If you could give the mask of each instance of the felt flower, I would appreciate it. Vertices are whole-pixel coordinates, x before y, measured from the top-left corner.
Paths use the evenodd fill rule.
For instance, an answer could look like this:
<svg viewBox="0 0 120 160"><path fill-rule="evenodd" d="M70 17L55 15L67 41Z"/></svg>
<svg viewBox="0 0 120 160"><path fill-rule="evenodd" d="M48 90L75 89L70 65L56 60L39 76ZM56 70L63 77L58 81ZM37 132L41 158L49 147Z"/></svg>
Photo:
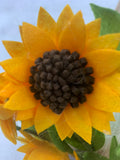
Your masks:
<svg viewBox="0 0 120 160"><path fill-rule="evenodd" d="M116 50L120 40L120 34L110 34L102 36L99 36L100 28L100 18L94 21L85 25L81 11L75 14L74 15L68 4L63 10L56 23L53 18L41 7L38 18L37 27L27 23L24 23L20 28L21 37L23 42L3 41L4 46L12 58L4 61L0 63L4 70L10 82L6 89L1 91L4 95L10 93L8 96L9 100L5 103L4 108L15 111L17 112L16 120L22 120L22 129L35 125L38 134L54 124L60 137L63 141L67 136L71 137L74 132L76 133L89 143L91 143L92 127L93 127L102 132L110 134L110 128L109 121L115 121L112 112L120 112L120 75L119 71L120 65L120 51Z"/></svg>
<svg viewBox="0 0 120 160"><path fill-rule="evenodd" d="M14 112L10 110L4 108L4 101L6 101L2 99L4 98L0 98L0 127L2 131L6 138L12 142L12 143L16 144L16 135L17 137L16 127L15 123ZM4 88L4 85L7 85L7 81L4 75L4 73L1 73L0 76L0 89Z"/></svg>
<svg viewBox="0 0 120 160"><path fill-rule="evenodd" d="M62 152L59 150L52 144L44 140L43 140L33 137L30 135L24 132L22 132L25 137L25 138L21 137L17 137L19 138L17 139L23 143L25 144L19 148L18 151L21 152L25 153L26 154L24 158L24 160L35 160L33 159L39 160L43 159L48 160L70 160L67 153L63 152ZM75 159L78 160L79 160L79 159L76 153L74 151Z"/></svg>

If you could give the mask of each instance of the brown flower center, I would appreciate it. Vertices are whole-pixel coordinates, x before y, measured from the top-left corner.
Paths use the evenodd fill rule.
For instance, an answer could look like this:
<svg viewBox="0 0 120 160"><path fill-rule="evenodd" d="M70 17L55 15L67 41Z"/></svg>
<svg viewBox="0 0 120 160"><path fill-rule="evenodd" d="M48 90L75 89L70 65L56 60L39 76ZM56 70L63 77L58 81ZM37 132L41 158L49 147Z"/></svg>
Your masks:
<svg viewBox="0 0 120 160"><path fill-rule="evenodd" d="M90 75L93 74L93 68L91 67L86 67L87 63L87 59L85 58L80 58L80 54L76 52L74 52L71 54L69 50L63 50L59 51L57 50L53 50L49 52L45 52L43 55L43 58L37 58L35 62L35 66L31 66L31 74L32 74L29 79L29 83L31 84L30 90L34 93L34 97L38 100L40 100L40 103L44 106L48 106L49 104L49 108L54 112L58 114L60 114L65 108L69 103L73 108L80 106L79 105L79 103L83 104L86 100L86 94L90 94L93 91L94 77Z"/></svg>

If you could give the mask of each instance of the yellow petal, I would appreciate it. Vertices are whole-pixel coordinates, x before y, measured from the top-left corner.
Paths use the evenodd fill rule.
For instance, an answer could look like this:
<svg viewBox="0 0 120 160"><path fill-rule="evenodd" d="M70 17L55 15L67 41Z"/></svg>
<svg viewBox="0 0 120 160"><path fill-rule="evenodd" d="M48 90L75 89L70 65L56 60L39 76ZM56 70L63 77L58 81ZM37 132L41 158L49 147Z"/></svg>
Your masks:
<svg viewBox="0 0 120 160"><path fill-rule="evenodd" d="M56 37L56 23L52 17L50 15L44 8L40 7L40 9L38 17L37 26L41 28L39 29L42 29L48 33L50 34L51 38L55 39Z"/></svg>
<svg viewBox="0 0 120 160"><path fill-rule="evenodd" d="M36 59L37 58L42 56L45 51L49 51L53 49L57 49L56 48L54 43L48 35L47 33L42 30L39 29L39 28L27 23L23 23L22 29L23 35L23 40L25 41L23 41L25 45L29 51L30 52L30 56Z"/></svg>
<svg viewBox="0 0 120 160"><path fill-rule="evenodd" d="M11 41L3 41L3 44L6 49L11 56L14 57L18 57L27 55L27 52L23 44L19 42Z"/></svg>
<svg viewBox="0 0 120 160"><path fill-rule="evenodd" d="M11 117L10 119L2 121L1 122L1 127L2 131L7 139L9 139L12 143L16 144L16 135L17 137L16 126L14 121Z"/></svg>
<svg viewBox="0 0 120 160"><path fill-rule="evenodd" d="M48 114L46 111L47 108L43 108L45 107L40 104L37 109L34 122L35 123L35 127L38 134L39 133L43 131L48 128L54 124L52 118L51 120L51 116L49 112Z"/></svg>
<svg viewBox="0 0 120 160"><path fill-rule="evenodd" d="M89 40L90 41L96 38L98 38L98 37L100 33L101 19L97 19L91 22L86 25L86 38L87 44Z"/></svg>
<svg viewBox="0 0 120 160"><path fill-rule="evenodd" d="M17 81L27 82L29 78L31 63L30 61L25 58L12 58L14 59L10 59L0 62L0 64L7 73L9 75L14 79L19 80Z"/></svg>
<svg viewBox="0 0 120 160"><path fill-rule="evenodd" d="M111 113L98 110L97 110L93 108L88 106L88 108L92 124L92 126L98 130L107 134L111 134L110 123L109 124L110 119L109 118L111 115Z"/></svg>
<svg viewBox="0 0 120 160"><path fill-rule="evenodd" d="M64 140L67 136L71 134L72 129L70 128L66 122L65 117L64 119L64 115L61 115L59 119L55 125L57 131L59 136L61 139L62 140ZM73 133L73 132L72 131L72 133Z"/></svg>
<svg viewBox="0 0 120 160"><path fill-rule="evenodd" d="M0 120L4 120L8 119L13 116L14 112L7 109L3 108L3 104L0 104Z"/></svg>
<svg viewBox="0 0 120 160"><path fill-rule="evenodd" d="M94 91L90 94L87 96L87 100L86 103L90 106L96 108L96 109L108 112L120 112L120 96L117 94L109 87L104 83L101 81L99 81L95 83L94 87Z"/></svg>
<svg viewBox="0 0 120 160"><path fill-rule="evenodd" d="M30 108L32 109L26 110L17 111L16 116L16 120L21 120L21 121L29 119L34 117L35 113L35 108Z"/></svg>
<svg viewBox="0 0 120 160"><path fill-rule="evenodd" d="M8 98L20 88L21 87L13 84L13 83L9 83L1 90L0 91L0 95L3 99L7 99Z"/></svg>
<svg viewBox="0 0 120 160"><path fill-rule="evenodd" d="M24 160L28 160L29 156L29 154L26 154L23 159Z"/></svg>
<svg viewBox="0 0 120 160"><path fill-rule="evenodd" d="M26 144L17 149L17 151L25 153L29 153L33 151L33 150L37 148L38 147L33 144L33 143L30 143Z"/></svg>
<svg viewBox="0 0 120 160"><path fill-rule="evenodd" d="M7 85L8 82L5 76L5 73L3 72L4 73L0 73L0 90L6 85Z"/></svg>
<svg viewBox="0 0 120 160"><path fill-rule="evenodd" d="M23 40L23 36L22 33L23 35L22 30L22 26L19 26L19 29L22 42Z"/></svg>
<svg viewBox="0 0 120 160"><path fill-rule="evenodd" d="M75 159L76 160L80 160L78 157L76 152L74 150L73 152Z"/></svg>
<svg viewBox="0 0 120 160"><path fill-rule="evenodd" d="M52 147L48 147L40 146L40 147L36 149L32 152L31 153L29 156L28 160L69 160L69 158L67 154L59 152L59 150L58 152L56 148L55 151Z"/></svg>
<svg viewBox="0 0 120 160"><path fill-rule="evenodd" d="M95 75L98 77L102 77L107 75L113 72L119 68L120 66L120 51L112 50L108 49L110 50L106 49L108 50L102 49L104 50L98 50L90 52L87 55L86 53L86 57L88 61L89 66L93 67Z"/></svg>
<svg viewBox="0 0 120 160"><path fill-rule="evenodd" d="M38 102L31 93L28 87L23 87L20 89L10 97L10 99L5 103L4 108L6 108L12 110L25 110L36 107L36 106Z"/></svg>
<svg viewBox="0 0 120 160"><path fill-rule="evenodd" d="M61 13L57 21L57 36L59 37L60 34L65 28L71 20L72 16L73 18L73 13L69 5L66 5L62 12Z"/></svg>
<svg viewBox="0 0 120 160"><path fill-rule="evenodd" d="M65 109L64 114L66 121L70 127L71 127L74 132L75 132L80 136L86 141L89 143L91 143L92 129L92 128L89 115L87 110L85 104L80 104L78 108L73 108L70 106L69 106Z"/></svg>
<svg viewBox="0 0 120 160"><path fill-rule="evenodd" d="M29 119L22 121L21 126L22 131L23 130L33 126L34 124L33 118L32 118L30 119Z"/></svg>
<svg viewBox="0 0 120 160"><path fill-rule="evenodd" d="M116 49L117 48L120 41L120 34L118 33L116 34L110 34L102 36L101 36L98 38L94 39L94 40L89 42L87 45L86 50L86 52L90 52L91 51L101 49Z"/></svg>
<svg viewBox="0 0 120 160"><path fill-rule="evenodd" d="M103 79L103 82L107 84L105 85L107 85L118 94L120 95L120 73L118 72L113 74L109 76L108 76Z"/></svg>
<svg viewBox="0 0 120 160"><path fill-rule="evenodd" d="M75 51L79 51L77 52L82 53L85 46L85 26L84 21L82 17L82 13L80 12L79 12L75 15L74 15L71 21L68 25L64 30L60 37L59 42L59 48L62 49L68 49L72 52Z"/></svg>

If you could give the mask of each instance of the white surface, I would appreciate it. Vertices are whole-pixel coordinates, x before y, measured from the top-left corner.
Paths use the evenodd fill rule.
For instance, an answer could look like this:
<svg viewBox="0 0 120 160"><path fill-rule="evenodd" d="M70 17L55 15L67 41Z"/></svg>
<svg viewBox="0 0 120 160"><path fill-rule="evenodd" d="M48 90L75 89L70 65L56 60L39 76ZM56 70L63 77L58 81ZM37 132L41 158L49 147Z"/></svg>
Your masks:
<svg viewBox="0 0 120 160"><path fill-rule="evenodd" d="M101 6L110 8L115 9L118 2L118 0L68 0L0 0L0 61L9 58L9 57L1 42L3 40L9 40L20 41L19 28L18 26L21 25L23 21L36 25L38 12L40 6L44 7L55 19L57 19L60 13L66 4L69 4L75 13L79 10L82 10L85 21L87 23L92 20L94 20L94 17L89 5L89 3L94 3ZM15 146L5 139L3 135L0 130L0 160L22 160L23 158L23 154L16 151L16 149L20 146L20 142ZM0 71L2 71L1 69L0 67Z"/></svg>

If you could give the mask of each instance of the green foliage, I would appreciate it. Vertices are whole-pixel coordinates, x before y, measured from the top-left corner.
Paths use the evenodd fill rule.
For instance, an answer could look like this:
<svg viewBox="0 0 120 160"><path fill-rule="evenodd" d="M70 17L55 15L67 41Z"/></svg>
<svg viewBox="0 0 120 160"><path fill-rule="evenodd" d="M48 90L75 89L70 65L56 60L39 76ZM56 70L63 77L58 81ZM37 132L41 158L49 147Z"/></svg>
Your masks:
<svg viewBox="0 0 120 160"><path fill-rule="evenodd" d="M105 135L101 132L100 132L93 128L92 137L92 143L91 144L94 151L96 151L100 149L101 147L102 149L103 144L104 146L105 140Z"/></svg>
<svg viewBox="0 0 120 160"><path fill-rule="evenodd" d="M107 158L100 155L94 152L85 152L84 156L83 154L84 160L109 160Z"/></svg>
<svg viewBox="0 0 120 160"><path fill-rule="evenodd" d="M100 34L103 35L111 33L120 33L120 14L118 12L111 9L101 7L94 4L90 4L93 12L96 19L99 18L101 18L102 22L101 20L101 30Z"/></svg>
<svg viewBox="0 0 120 160"><path fill-rule="evenodd" d="M73 153L73 151L65 141L61 141L61 140L57 133L55 126L50 127L48 130L47 130L51 139L51 141L55 144L57 148L64 152Z"/></svg>

